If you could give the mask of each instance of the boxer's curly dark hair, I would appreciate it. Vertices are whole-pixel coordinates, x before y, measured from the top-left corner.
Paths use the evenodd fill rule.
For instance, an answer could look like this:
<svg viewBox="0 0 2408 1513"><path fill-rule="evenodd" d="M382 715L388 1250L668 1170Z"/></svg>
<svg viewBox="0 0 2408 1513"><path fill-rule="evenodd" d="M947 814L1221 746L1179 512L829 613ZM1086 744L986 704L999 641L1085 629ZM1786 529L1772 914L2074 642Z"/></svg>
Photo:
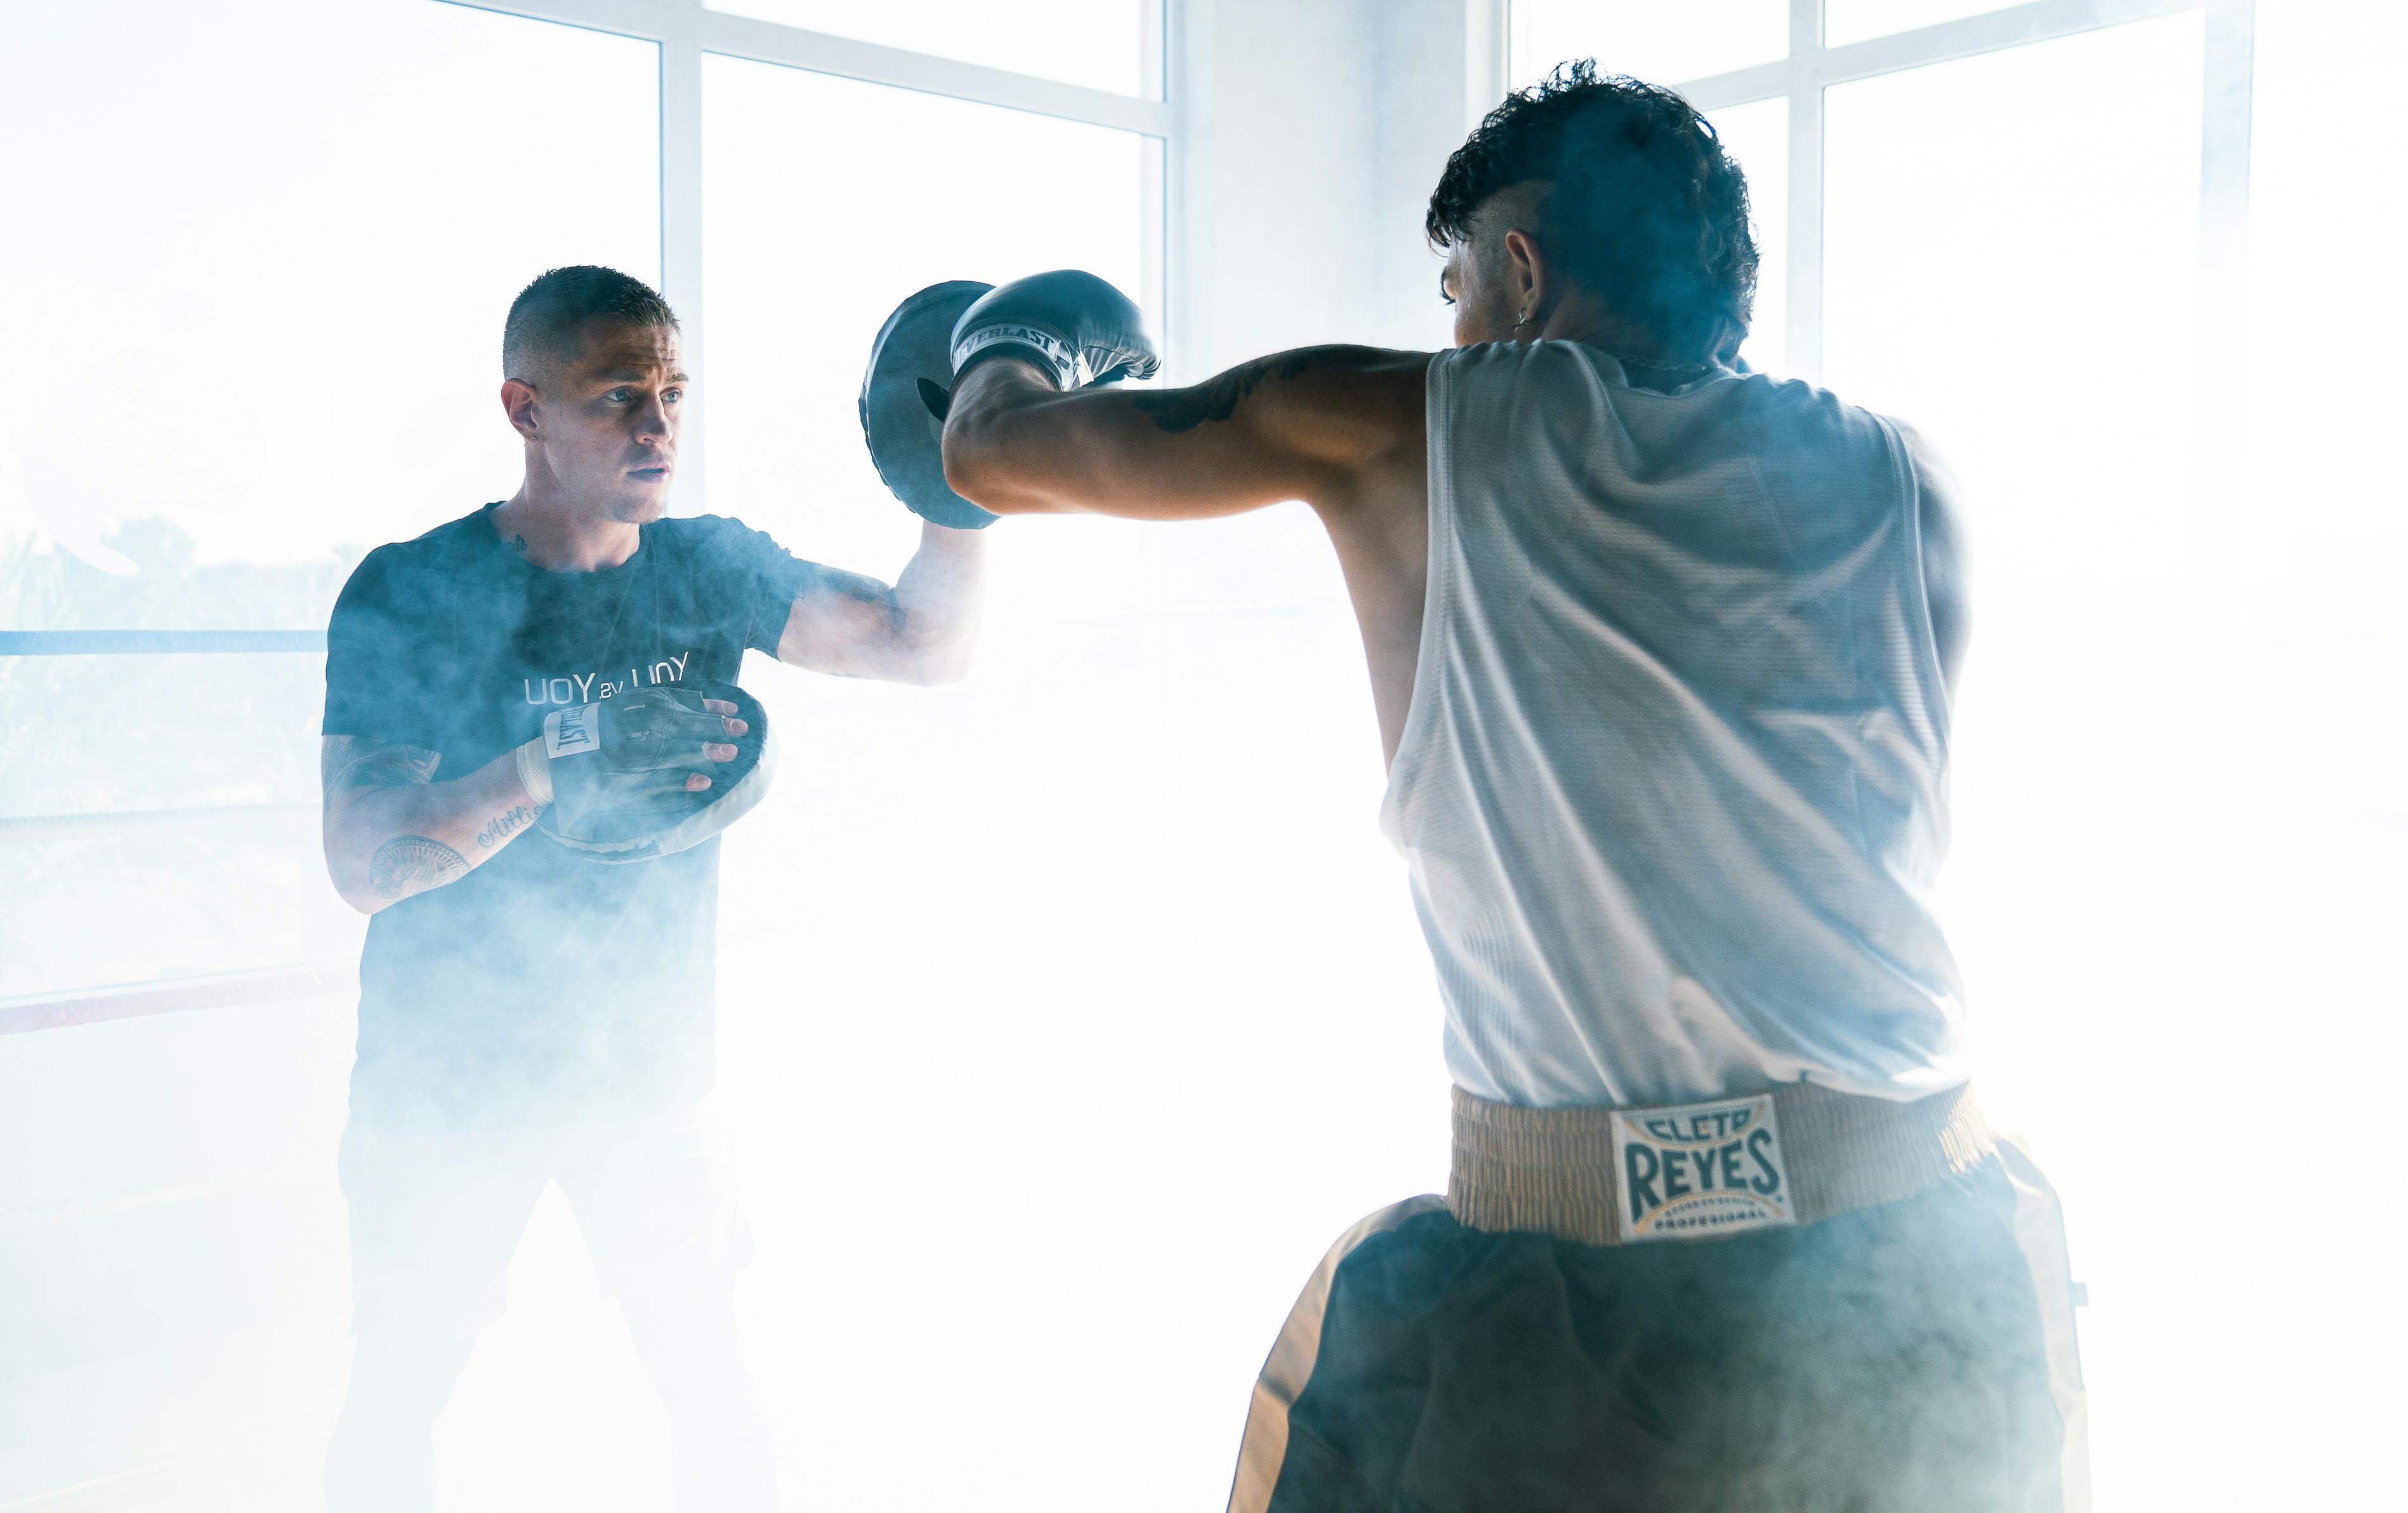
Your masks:
<svg viewBox="0 0 2408 1513"><path fill-rule="evenodd" d="M1429 204L1425 228L1435 248L1469 240L1477 211L1497 192L1523 182L1552 181L1532 231L1541 247L1602 296L1616 312L1641 324L1662 342L1666 354L1684 360L1733 353L1751 322L1758 262L1744 177L1703 116L1670 90L1599 71L1593 59L1563 63L1543 81L1508 96L1450 157Z"/></svg>
<svg viewBox="0 0 2408 1513"><path fill-rule="evenodd" d="M605 319L631 325L679 328L680 324L668 302L643 281L608 267L581 265L551 268L534 280L514 299L506 321L503 355L505 376L527 382L552 375L565 359L573 357L576 334L589 320Z"/></svg>

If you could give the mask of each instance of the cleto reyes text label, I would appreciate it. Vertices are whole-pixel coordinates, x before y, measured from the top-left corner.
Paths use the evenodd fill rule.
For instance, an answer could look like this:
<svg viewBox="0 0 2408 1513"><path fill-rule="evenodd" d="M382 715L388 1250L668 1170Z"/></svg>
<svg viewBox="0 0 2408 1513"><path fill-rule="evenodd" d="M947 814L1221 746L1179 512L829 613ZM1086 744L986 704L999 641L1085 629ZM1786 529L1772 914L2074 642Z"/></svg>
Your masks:
<svg viewBox="0 0 2408 1513"><path fill-rule="evenodd" d="M1704 1238L1797 1221L1789 1178L1770 1094L1668 1108L1613 1111L1610 1122L1618 1189L1617 1232L1622 1241Z"/></svg>

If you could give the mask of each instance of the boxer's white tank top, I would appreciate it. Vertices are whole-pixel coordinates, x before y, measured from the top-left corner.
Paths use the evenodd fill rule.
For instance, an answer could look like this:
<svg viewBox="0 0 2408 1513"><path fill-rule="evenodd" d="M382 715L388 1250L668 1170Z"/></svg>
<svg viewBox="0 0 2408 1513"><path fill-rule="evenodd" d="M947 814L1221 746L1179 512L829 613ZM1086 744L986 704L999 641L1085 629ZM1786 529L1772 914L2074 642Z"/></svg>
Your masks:
<svg viewBox="0 0 2408 1513"><path fill-rule="evenodd" d="M1967 1080L1957 972L1931 903L1947 837L1947 705L1924 581L1915 472L1892 425L1809 384L1721 371L1670 394L1633 388L1613 356L1572 342L1465 347L1436 356L1427 373L1430 568L1416 683L1382 820L1408 860L1415 903L1439 971L1451 1075L1478 1097L1528 1106L1677 1104L1800 1080L1895 1101L1920 1098Z"/></svg>

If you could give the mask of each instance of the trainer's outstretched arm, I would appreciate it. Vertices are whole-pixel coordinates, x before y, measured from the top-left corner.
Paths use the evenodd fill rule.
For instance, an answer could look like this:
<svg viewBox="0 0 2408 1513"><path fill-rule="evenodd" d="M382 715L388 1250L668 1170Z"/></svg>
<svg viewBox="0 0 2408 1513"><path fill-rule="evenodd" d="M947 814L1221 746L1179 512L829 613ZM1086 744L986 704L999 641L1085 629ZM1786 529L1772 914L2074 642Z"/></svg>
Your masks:
<svg viewBox="0 0 2408 1513"><path fill-rule="evenodd" d="M930 685L956 681L967 672L975 641L983 594L983 541L981 533L924 523L921 546L893 585L842 569L822 569L792 606L777 649L780 661L817 672Z"/></svg>
<svg viewBox="0 0 2408 1513"><path fill-rule="evenodd" d="M1037 364L1006 355L981 362L965 372L953 396L943 437L946 479L957 494L998 514L1081 512L1157 521L1225 515L1290 499L1305 499L1326 516L1359 498L1366 480L1393 473L1405 453L1417 464L1424 439L1424 382L1429 353L1329 345L1257 358L1196 386L1160 391L1098 386L1059 393Z"/></svg>

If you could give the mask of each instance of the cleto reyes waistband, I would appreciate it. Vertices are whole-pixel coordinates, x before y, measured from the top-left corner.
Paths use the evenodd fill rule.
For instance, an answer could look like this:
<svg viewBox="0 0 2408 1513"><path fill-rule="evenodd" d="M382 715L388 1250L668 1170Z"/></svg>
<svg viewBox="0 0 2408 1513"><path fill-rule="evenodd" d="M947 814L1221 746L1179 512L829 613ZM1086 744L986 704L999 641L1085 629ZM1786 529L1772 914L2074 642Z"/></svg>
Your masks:
<svg viewBox="0 0 2408 1513"><path fill-rule="evenodd" d="M1970 1085L1905 1103L1845 1094L1801 1082L1754 1095L1661 1108L1529 1108L1493 1102L1454 1088L1454 1152L1447 1203L1457 1221L1476 1230L1533 1232L1593 1246L1715 1238L1770 1226L1803 1224L1909 1197L1981 1161L1996 1145Z"/></svg>

